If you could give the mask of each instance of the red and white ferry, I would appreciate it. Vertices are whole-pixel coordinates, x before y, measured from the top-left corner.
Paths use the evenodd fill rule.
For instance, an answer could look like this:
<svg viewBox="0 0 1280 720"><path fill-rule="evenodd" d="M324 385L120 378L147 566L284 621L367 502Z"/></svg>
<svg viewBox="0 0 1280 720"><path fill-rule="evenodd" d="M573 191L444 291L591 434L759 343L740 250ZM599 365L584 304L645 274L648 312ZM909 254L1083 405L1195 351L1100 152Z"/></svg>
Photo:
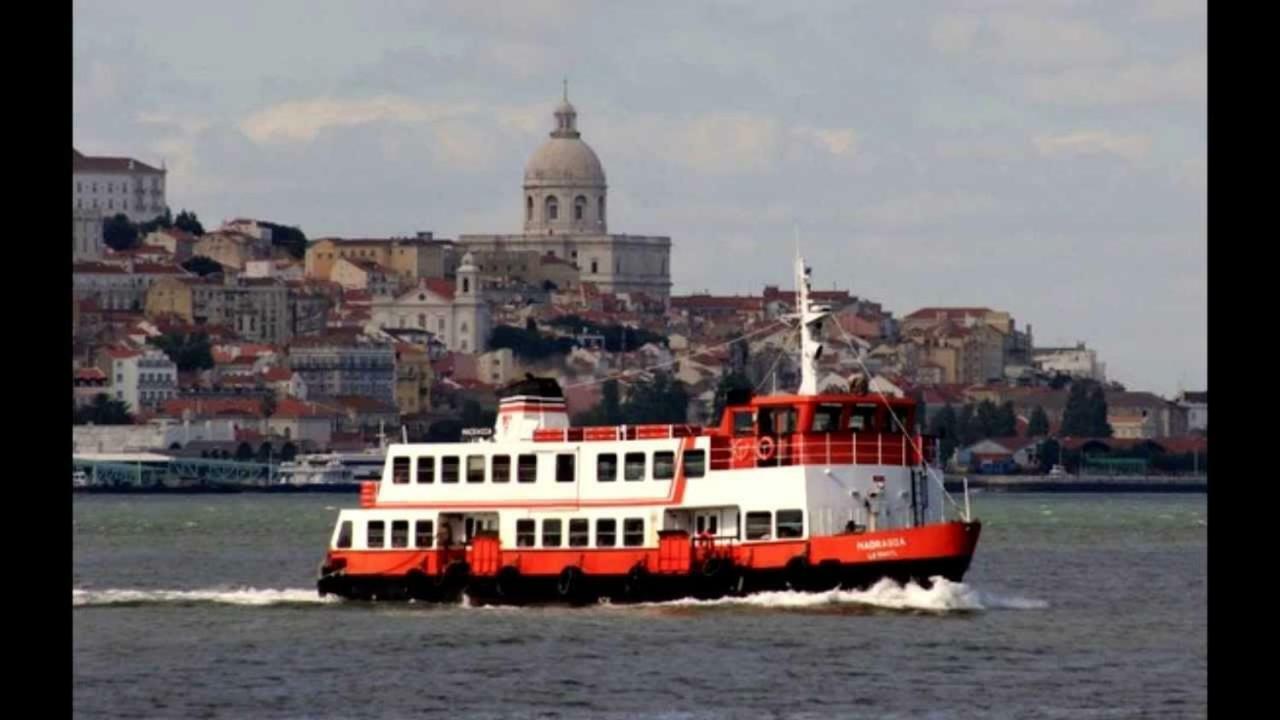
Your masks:
<svg viewBox="0 0 1280 720"><path fill-rule="evenodd" d="M730 399L718 426L658 425L570 428L562 392L554 381L533 379L512 385L502 397L492 437L468 443L390 445L380 481L363 484L358 509L341 510L318 578L318 592L356 599L455 601L465 592L472 601L504 603L660 600L688 596L705 598L783 588L810 590L867 586L884 577L927 584L937 575L958 582L968 569L982 526L964 513L948 520L941 477L934 466L936 442L917 433L914 401L877 394L818 394L816 383L822 324L830 311L809 301L809 269L797 258L802 381L797 394Z"/></svg>

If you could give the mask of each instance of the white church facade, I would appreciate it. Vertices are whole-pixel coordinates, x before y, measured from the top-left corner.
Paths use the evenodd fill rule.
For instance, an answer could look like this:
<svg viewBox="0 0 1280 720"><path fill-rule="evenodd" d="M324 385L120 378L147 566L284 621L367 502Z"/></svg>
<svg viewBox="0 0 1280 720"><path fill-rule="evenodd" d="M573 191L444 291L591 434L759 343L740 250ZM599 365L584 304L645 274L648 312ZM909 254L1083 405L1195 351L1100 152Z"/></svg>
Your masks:
<svg viewBox="0 0 1280 720"><path fill-rule="evenodd" d="M470 354L484 351L493 326L489 308L480 296L478 285L479 273L472 256L468 252L457 270L455 283L433 278L422 278L416 286L395 296L374 297L371 303L371 320L375 326L390 329L415 329L429 331L451 351Z"/></svg>

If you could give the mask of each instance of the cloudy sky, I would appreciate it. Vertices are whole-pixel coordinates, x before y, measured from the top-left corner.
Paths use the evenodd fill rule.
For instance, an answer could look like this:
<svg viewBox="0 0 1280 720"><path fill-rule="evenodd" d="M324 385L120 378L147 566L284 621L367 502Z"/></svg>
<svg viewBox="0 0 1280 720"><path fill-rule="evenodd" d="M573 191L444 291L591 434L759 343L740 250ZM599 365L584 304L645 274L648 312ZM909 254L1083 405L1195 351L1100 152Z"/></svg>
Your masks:
<svg viewBox="0 0 1280 720"><path fill-rule="evenodd" d="M901 315L927 305L983 305L1008 311L1033 329L1038 346L1083 341L1098 349L1112 379L1164 394L1207 384L1206 23L1204 2L1178 0L887 2L533 2L179 2L75 3L73 79L74 145L83 152L167 162L170 206L195 210L206 223L246 215L301 226L308 236L517 232L521 221L520 181L525 160L546 136L565 74L584 138L600 155L610 181L610 231L672 237L674 291L755 292L765 283L787 284L796 226L820 287L845 286Z"/></svg>

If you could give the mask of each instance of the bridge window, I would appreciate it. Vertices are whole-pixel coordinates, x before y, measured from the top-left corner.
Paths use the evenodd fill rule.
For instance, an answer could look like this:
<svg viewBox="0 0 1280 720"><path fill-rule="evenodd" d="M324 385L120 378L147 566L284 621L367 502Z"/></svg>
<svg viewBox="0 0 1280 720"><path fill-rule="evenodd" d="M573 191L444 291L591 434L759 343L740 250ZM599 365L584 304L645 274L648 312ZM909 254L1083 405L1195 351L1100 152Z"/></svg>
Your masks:
<svg viewBox="0 0 1280 720"><path fill-rule="evenodd" d="M643 518L629 518L624 520L624 546L641 546L644 542L644 522Z"/></svg>
<svg viewBox="0 0 1280 720"><path fill-rule="evenodd" d="M481 483L484 481L485 469L485 457L481 455L472 455L467 457L467 464L466 481L469 483Z"/></svg>
<svg viewBox="0 0 1280 720"><path fill-rule="evenodd" d="M626 453L624 457L624 479L628 481L638 481L643 480L645 475L646 455L643 453Z"/></svg>
<svg viewBox="0 0 1280 720"><path fill-rule="evenodd" d="M435 457L419 457L417 461L417 483L422 484L430 484L435 482Z"/></svg>
<svg viewBox="0 0 1280 720"><path fill-rule="evenodd" d="M516 545L519 547L533 547L536 543L535 521L531 519L522 519L516 521Z"/></svg>
<svg viewBox="0 0 1280 720"><path fill-rule="evenodd" d="M706 462L705 450L698 449L685 452L683 458L684 469L686 477L691 478L699 478L705 476Z"/></svg>
<svg viewBox="0 0 1280 720"><path fill-rule="evenodd" d="M858 404L853 407L849 420L849 425L848 429L854 432L869 432L875 430L875 422L876 406L873 404Z"/></svg>
<svg viewBox="0 0 1280 720"><path fill-rule="evenodd" d="M824 403L818 405L815 409L812 425L812 432L817 433L825 433L834 432L839 429L839 423L842 407L840 404L834 404Z"/></svg>
<svg viewBox="0 0 1280 720"><path fill-rule="evenodd" d="M511 478L511 460L510 455L494 455L492 459L492 482L497 483L508 483Z"/></svg>
<svg viewBox="0 0 1280 720"><path fill-rule="evenodd" d="M353 527L352 522L348 520L341 523L339 527L339 531L335 546L338 548L350 548L352 544Z"/></svg>
<svg viewBox="0 0 1280 720"><path fill-rule="evenodd" d="M617 455L613 453L601 454L597 456L597 482L612 482L617 480Z"/></svg>
<svg viewBox="0 0 1280 720"><path fill-rule="evenodd" d="M759 434L764 435L782 435L795 433L797 429L797 410L793 407L783 407L779 408L761 408L758 415Z"/></svg>
<svg viewBox="0 0 1280 720"><path fill-rule="evenodd" d="M598 519L596 522L596 547L614 547L616 544L616 536L617 524L615 519Z"/></svg>
<svg viewBox="0 0 1280 720"><path fill-rule="evenodd" d="M754 424L751 411L738 411L733 413L733 434L736 436L748 436L753 434Z"/></svg>
<svg viewBox="0 0 1280 720"><path fill-rule="evenodd" d="M432 520L418 520L415 524L415 546L419 548L431 548L434 543L434 524Z"/></svg>
<svg viewBox="0 0 1280 720"><path fill-rule="evenodd" d="M778 538L798 538L802 537L804 533L803 524L803 510L779 510L777 513L777 534Z"/></svg>
<svg viewBox="0 0 1280 720"><path fill-rule="evenodd" d="M575 466L574 461L576 457L572 454L558 454L556 457L556 482L573 482L575 479Z"/></svg>
<svg viewBox="0 0 1280 720"><path fill-rule="evenodd" d="M654 468L653 466L654 479L659 480L670 480L674 475L674 452L668 451L660 451L654 453Z"/></svg>
<svg viewBox="0 0 1280 720"><path fill-rule="evenodd" d="M542 521L542 547L560 547L562 538L562 523L560 519L547 519Z"/></svg>
<svg viewBox="0 0 1280 720"><path fill-rule="evenodd" d="M384 548L384 543L385 525L384 521L369 521L367 525L367 540L366 544L368 548Z"/></svg>
<svg viewBox="0 0 1280 720"><path fill-rule="evenodd" d="M391 529L391 547L396 548L403 548L408 547L409 524L407 520L398 520L392 522Z"/></svg>
<svg viewBox="0 0 1280 720"><path fill-rule="evenodd" d="M533 454L523 454L518 456L517 475L517 481L521 483L534 483L536 480L537 456Z"/></svg>
<svg viewBox="0 0 1280 720"><path fill-rule="evenodd" d="M751 540L770 539L772 527L772 512L748 512L746 516L746 539Z"/></svg>
<svg viewBox="0 0 1280 720"><path fill-rule="evenodd" d="M586 519L571 519L569 522L568 535L568 543L570 547L584 547L589 545L589 521Z"/></svg>
<svg viewBox="0 0 1280 720"><path fill-rule="evenodd" d="M409 482L410 470L410 458L406 457L393 457L393 484L406 484Z"/></svg>
<svg viewBox="0 0 1280 720"><path fill-rule="evenodd" d="M459 458L456 456L441 457L441 482L446 483L457 483L459 480Z"/></svg>

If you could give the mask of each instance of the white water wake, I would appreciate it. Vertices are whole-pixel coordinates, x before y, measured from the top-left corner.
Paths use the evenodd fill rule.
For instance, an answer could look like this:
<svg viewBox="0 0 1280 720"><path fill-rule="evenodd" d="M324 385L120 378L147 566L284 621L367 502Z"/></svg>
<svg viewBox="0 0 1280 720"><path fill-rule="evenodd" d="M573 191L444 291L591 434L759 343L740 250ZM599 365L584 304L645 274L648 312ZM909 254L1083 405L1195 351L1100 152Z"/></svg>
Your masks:
<svg viewBox="0 0 1280 720"><path fill-rule="evenodd" d="M335 595L321 598L315 589L208 588L189 590L93 589L72 589L72 607L117 605L206 603L251 606L264 606L290 604L318 604L339 602Z"/></svg>
<svg viewBox="0 0 1280 720"><path fill-rule="evenodd" d="M1004 596L982 591L962 583L952 582L944 578L932 578L932 586L927 589L912 581L903 586L886 577L866 590L834 590L822 592L776 591L758 593L740 597L727 597L710 600L688 598L659 603L645 604L649 607L698 607L739 606L782 609L801 609L848 605L857 605L896 610L937 612L978 611L1002 609L1027 610L1049 608L1047 601L1016 596Z"/></svg>

